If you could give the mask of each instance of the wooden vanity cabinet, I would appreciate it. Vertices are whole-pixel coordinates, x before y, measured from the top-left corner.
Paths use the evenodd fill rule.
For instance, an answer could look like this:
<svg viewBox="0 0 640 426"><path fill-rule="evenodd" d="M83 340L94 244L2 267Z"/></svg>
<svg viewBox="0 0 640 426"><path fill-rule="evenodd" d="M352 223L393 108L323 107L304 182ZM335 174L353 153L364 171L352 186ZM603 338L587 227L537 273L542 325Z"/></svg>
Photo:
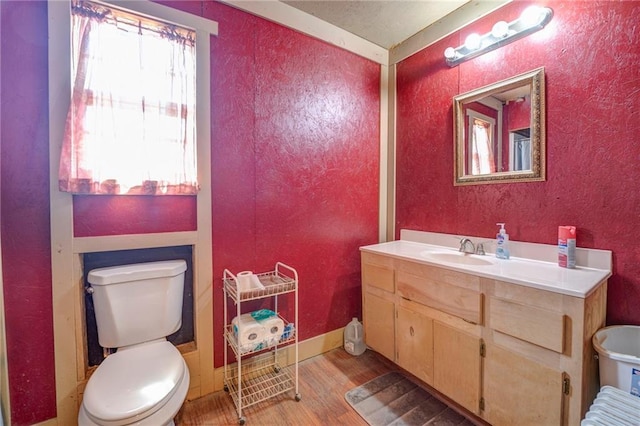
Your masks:
<svg viewBox="0 0 640 426"><path fill-rule="evenodd" d="M477 326L401 297L397 304L396 333L396 361L398 365L449 397L474 414L479 414L479 405L481 386L481 342Z"/></svg>
<svg viewBox="0 0 640 426"><path fill-rule="evenodd" d="M483 321L483 297L480 291L480 278L471 275L418 263L396 260L394 264L396 272L396 291L399 299L398 306L411 306L414 312L420 312L423 323L430 325L433 331L428 334L430 341L423 343L420 351L423 361L423 367L416 365L419 359L414 359L409 368L398 361L398 364L422 379L427 383L473 413L478 414L481 385L481 350L480 325ZM412 337L401 333L399 307L396 339L400 361L403 345ZM427 379L422 378L416 371L428 371ZM428 356L424 355L426 351L430 352Z"/></svg>
<svg viewBox="0 0 640 426"><path fill-rule="evenodd" d="M467 409L493 425L579 425L599 389L597 368L590 337L605 324L607 281L602 282L585 298L490 279L416 262L363 252L362 263L364 326L366 344Z"/></svg>
<svg viewBox="0 0 640 426"><path fill-rule="evenodd" d="M393 262L391 258L368 253L362 253L361 260L362 282L362 298L364 338L366 345L391 360L395 362L395 284Z"/></svg>
<svg viewBox="0 0 640 426"><path fill-rule="evenodd" d="M407 262L368 253L362 253L363 312L366 344L431 386L450 397L473 413L478 414L481 385L480 332L483 315L483 300L480 291L480 280L474 276L412 262ZM395 342L393 347L388 346L390 342Z"/></svg>
<svg viewBox="0 0 640 426"><path fill-rule="evenodd" d="M591 294L584 298L491 280L487 280L484 287L487 294L486 352L484 362L483 399L484 405L482 416L493 425L579 425L599 389L597 367L591 342L591 338L596 331L605 325L606 305L606 282L602 283Z"/></svg>

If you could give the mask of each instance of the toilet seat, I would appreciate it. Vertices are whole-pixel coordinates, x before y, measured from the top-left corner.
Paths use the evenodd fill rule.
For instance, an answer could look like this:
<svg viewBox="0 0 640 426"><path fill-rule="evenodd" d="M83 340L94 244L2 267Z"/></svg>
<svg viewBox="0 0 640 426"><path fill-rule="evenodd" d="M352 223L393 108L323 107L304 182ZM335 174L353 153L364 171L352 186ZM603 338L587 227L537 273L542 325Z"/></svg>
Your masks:
<svg viewBox="0 0 640 426"><path fill-rule="evenodd" d="M162 340L120 349L114 354L107 357L90 378L83 397L83 409L90 420L98 424L113 425L125 425L138 422L152 415L163 407L174 395L177 389L186 390L183 381L187 381L186 387L188 388L188 372L185 362L180 353L171 343L163 339ZM181 405L184 400L182 395Z"/></svg>

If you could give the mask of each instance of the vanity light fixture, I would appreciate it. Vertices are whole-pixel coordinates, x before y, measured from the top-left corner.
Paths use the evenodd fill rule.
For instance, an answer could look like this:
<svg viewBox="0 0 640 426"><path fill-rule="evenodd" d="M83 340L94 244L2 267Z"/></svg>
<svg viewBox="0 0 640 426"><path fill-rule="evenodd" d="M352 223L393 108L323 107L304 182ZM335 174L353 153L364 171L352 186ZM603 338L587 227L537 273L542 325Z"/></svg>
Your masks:
<svg viewBox="0 0 640 426"><path fill-rule="evenodd" d="M526 36L542 29L549 23L553 15L553 9L546 7L531 6L524 10L521 16L517 19L509 23L502 21L497 22L493 27L491 31L481 36L474 33L469 35L466 39L464 44L456 48L449 47L445 50L444 55L447 63L451 68L465 61L503 46Z"/></svg>

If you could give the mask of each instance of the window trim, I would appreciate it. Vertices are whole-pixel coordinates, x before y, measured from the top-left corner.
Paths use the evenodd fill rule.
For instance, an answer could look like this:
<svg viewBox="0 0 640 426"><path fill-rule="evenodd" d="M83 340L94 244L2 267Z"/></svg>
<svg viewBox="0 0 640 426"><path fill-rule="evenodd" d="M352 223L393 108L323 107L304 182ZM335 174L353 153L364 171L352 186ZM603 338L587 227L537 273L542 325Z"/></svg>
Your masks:
<svg viewBox="0 0 640 426"><path fill-rule="evenodd" d="M48 4L49 60L49 139L50 161L50 212L51 234L52 291L57 419L57 424L72 424L76 422L81 396L79 391L87 380L84 358L82 291L79 278L82 274L79 252L87 248L86 239L73 237L73 206L72 195L58 191L58 165L67 111L69 106L71 85L70 78L71 56L69 39L70 29L70 0L49 0ZM191 388L189 397L197 397L214 391L213 354L212 262L211 213L211 181L210 158L211 153L210 84L210 35L218 35L218 24L211 20L149 1L91 0L190 28L196 30L197 139L199 192L197 196L197 231L188 233L173 233L127 236L94 237L89 245L97 247L126 248L133 244L138 248L165 246L167 241L179 239L194 246L194 304L197 351L183 354L188 359L190 368L198 369L199 383Z"/></svg>

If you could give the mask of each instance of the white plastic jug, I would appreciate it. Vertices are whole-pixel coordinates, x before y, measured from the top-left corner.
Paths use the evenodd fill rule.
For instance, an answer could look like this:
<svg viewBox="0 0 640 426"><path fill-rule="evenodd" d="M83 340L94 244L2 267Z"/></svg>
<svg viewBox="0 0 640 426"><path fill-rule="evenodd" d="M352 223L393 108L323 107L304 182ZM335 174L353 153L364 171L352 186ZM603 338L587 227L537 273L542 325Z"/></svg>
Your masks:
<svg viewBox="0 0 640 426"><path fill-rule="evenodd" d="M363 327L361 323L354 317L350 323L345 327L344 334L344 347L346 351L352 355L360 355L365 352L366 347L363 338Z"/></svg>

